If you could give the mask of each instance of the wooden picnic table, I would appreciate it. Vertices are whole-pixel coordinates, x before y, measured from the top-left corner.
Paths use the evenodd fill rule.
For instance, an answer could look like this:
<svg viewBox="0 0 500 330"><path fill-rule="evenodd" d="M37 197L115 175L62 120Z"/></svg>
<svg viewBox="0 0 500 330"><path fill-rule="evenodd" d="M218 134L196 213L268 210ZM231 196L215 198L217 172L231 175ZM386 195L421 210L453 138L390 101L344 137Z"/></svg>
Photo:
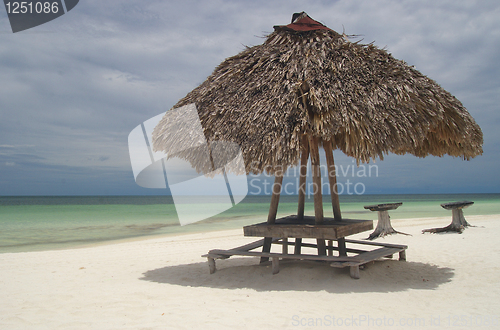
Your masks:
<svg viewBox="0 0 500 330"><path fill-rule="evenodd" d="M394 253L399 253L399 260L406 260L405 250L407 246L401 245L376 243L346 239L347 236L373 229L373 220L362 220L344 219L337 221L332 218L325 218L321 224L316 224L314 216L305 216L301 219L294 215L277 219L273 225L266 222L244 227L244 236L265 237L257 241L237 248L226 250L215 249L202 256L208 258L210 273L216 272L215 260L228 258L234 255L260 257L262 262L271 259L273 274L277 274L279 270L279 259L311 260L329 262L331 267L350 267L350 276L355 279L359 278L359 267L370 262L383 257L392 257ZM317 243L325 240L329 242L326 247L327 255L319 253L321 246ZM268 244L281 245L281 251L273 251L264 247ZM303 253L302 248L312 248L318 250L318 254L309 254ZM317 242L307 242L302 239L315 239ZM289 250L290 245L295 246L292 254ZM367 245L375 248L367 250ZM261 247L263 251L254 251ZM338 255L334 255L334 251L338 251ZM362 244L363 248L355 247ZM332 242L337 242L336 247ZM348 248L345 243L350 244Z"/></svg>

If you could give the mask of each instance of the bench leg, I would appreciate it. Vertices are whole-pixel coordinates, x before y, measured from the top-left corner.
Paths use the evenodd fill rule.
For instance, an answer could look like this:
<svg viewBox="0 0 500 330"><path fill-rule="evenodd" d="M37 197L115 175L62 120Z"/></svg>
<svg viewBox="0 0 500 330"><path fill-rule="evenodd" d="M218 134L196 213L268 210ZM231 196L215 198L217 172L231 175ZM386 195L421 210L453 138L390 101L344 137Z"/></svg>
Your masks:
<svg viewBox="0 0 500 330"><path fill-rule="evenodd" d="M295 241L294 255L295 253L296 255L301 253L301 250L302 238L296 238Z"/></svg>
<svg viewBox="0 0 500 330"><path fill-rule="evenodd" d="M326 243L324 239L317 239L317 243L318 255L321 256L326 256Z"/></svg>
<svg viewBox="0 0 500 330"><path fill-rule="evenodd" d="M399 260L402 261L406 261L406 251L404 250L402 251L400 251L399 254Z"/></svg>
<svg viewBox="0 0 500 330"><path fill-rule="evenodd" d="M287 239L286 237L282 239L283 243L282 248L282 252L284 255L288 254L288 237Z"/></svg>
<svg viewBox="0 0 500 330"><path fill-rule="evenodd" d="M265 237L264 240L262 251L263 252L267 253L270 252L272 241L272 237ZM267 257L261 257L260 259L260 263L263 263L268 261L270 259Z"/></svg>
<svg viewBox="0 0 500 330"><path fill-rule="evenodd" d="M274 276L276 274L279 273L279 257L272 257L272 272Z"/></svg>
<svg viewBox="0 0 500 330"><path fill-rule="evenodd" d="M350 274L351 278L355 279L359 279L360 277L359 266L350 266Z"/></svg>
<svg viewBox="0 0 500 330"><path fill-rule="evenodd" d="M210 274L212 274L216 272L216 268L215 259L210 257L206 258L208 259L208 263L210 272Z"/></svg>
<svg viewBox="0 0 500 330"><path fill-rule="evenodd" d="M347 255L346 246L345 238L341 238L337 240L339 252L339 256L344 257L348 256Z"/></svg>
<svg viewBox="0 0 500 330"><path fill-rule="evenodd" d="M328 250L327 252L328 256L333 256L333 242L332 240L328 240Z"/></svg>

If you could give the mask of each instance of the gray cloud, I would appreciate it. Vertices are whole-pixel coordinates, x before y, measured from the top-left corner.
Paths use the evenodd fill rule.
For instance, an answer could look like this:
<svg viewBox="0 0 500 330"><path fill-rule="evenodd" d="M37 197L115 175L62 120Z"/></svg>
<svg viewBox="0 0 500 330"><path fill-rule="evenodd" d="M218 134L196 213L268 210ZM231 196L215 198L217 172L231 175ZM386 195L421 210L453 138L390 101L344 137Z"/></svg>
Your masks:
<svg viewBox="0 0 500 330"><path fill-rule="evenodd" d="M104 1L88 0L80 3L69 13L51 22L23 32L12 34L4 12L0 11L0 125L0 194L11 194L12 190L4 187L16 187L16 194L43 194L60 189L43 179L43 175L54 174L54 181L64 173L66 182L73 182L64 192L71 194L100 194L103 182L137 193L131 172L127 143L128 133L142 122L170 108L179 99L204 80L222 60L250 46L262 43L262 36L273 31L272 26L289 23L292 13L303 10L333 29L359 35L367 43L374 41L376 46L385 47L397 58L405 60L436 81L462 101L482 128L485 136L485 155L468 162L449 158L428 158L421 160L411 156L391 156L379 163L381 172L391 174L373 182L383 192L403 186L410 192L427 187L440 190L443 185L455 185L454 178L465 173L468 179L462 181L462 190L474 185L486 192L497 191L500 183L494 166L499 161L498 146L500 141L498 105L500 101L499 68L497 58L500 51L500 5L495 1L308 1L182 1ZM349 162L348 158L337 152L336 159ZM409 178L410 172L416 179Z"/></svg>

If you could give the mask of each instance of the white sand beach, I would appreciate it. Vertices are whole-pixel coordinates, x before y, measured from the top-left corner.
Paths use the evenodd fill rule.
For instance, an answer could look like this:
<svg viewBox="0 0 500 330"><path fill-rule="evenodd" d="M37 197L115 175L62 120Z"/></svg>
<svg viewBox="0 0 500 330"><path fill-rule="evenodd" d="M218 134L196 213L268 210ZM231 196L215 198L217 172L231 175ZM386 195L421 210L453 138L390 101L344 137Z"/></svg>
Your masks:
<svg viewBox="0 0 500 330"><path fill-rule="evenodd" d="M323 263L313 262L282 261L279 274L272 275L271 265L261 266L255 257L236 257L217 261L217 273L210 275L206 260L200 256L214 248L232 248L255 240L243 236L242 229L226 231L139 240L75 249L36 252L0 254L0 329L189 329L360 328L396 329L401 328L499 329L500 325L500 245L497 240L500 233L500 215L484 216L466 216L467 221L476 227L467 228L463 234L421 234L422 229L447 226L451 221L451 217L396 220L391 221L395 229L413 236L393 235L375 241L408 245L406 263L395 259L378 261L362 270L360 280L350 278L348 268L338 269ZM368 232L352 237L367 238Z"/></svg>

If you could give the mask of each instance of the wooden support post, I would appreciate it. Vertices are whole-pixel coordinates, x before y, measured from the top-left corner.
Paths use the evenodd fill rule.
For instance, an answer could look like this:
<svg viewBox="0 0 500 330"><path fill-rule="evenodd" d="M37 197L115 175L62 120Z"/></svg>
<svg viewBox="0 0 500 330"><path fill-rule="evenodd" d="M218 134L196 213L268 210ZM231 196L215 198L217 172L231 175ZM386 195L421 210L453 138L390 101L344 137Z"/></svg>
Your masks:
<svg viewBox="0 0 500 330"><path fill-rule="evenodd" d="M285 237L281 240L283 241L282 244L282 253L286 255L288 254L288 238Z"/></svg>
<svg viewBox="0 0 500 330"><path fill-rule="evenodd" d="M333 256L333 242L332 240L328 240L328 248L329 246L328 253L327 251L328 256Z"/></svg>
<svg viewBox="0 0 500 330"><path fill-rule="evenodd" d="M342 219L341 215L339 198L338 194L336 176L336 170L335 166L331 141L323 141L323 145L325 152L327 164L330 189L334 219L337 221L341 221Z"/></svg>
<svg viewBox="0 0 500 330"><path fill-rule="evenodd" d="M275 222L278 208L280 195L282 187L283 175L283 171L275 173L275 181L273 187L270 207L267 222L269 224L274 224ZM272 237L265 237L262 252L270 252L271 245L272 241ZM260 262L262 263L267 261L270 259L267 257L261 257Z"/></svg>
<svg viewBox="0 0 500 330"><path fill-rule="evenodd" d="M301 252L302 242L302 238L297 238L296 237L295 242L294 254L300 254Z"/></svg>
<svg viewBox="0 0 500 330"><path fill-rule="evenodd" d="M298 206L297 219L302 220L304 215L305 199L306 186L307 168L307 164L309 156L309 144L308 140L307 135L303 135L301 145L301 158L300 169L299 174L300 172L299 187Z"/></svg>
<svg viewBox="0 0 500 330"><path fill-rule="evenodd" d="M216 268L215 259L210 257L206 258L208 259L208 263L210 272L210 274L212 274L216 272Z"/></svg>
<svg viewBox="0 0 500 330"><path fill-rule="evenodd" d="M269 224L274 224L276 219L277 212L279 203L280 195L282 187L283 176L283 172L280 172L275 174L275 181L273 185L272 192L271 202L267 222Z"/></svg>
<svg viewBox="0 0 500 330"><path fill-rule="evenodd" d="M263 252L270 252L270 250L272 242L272 237L265 237L264 240L262 251ZM260 259L260 263L263 263L268 261L270 259L267 257L261 257Z"/></svg>
<svg viewBox="0 0 500 330"><path fill-rule="evenodd" d="M347 255L347 252L345 238L341 238L337 240L339 253L339 256L344 257L348 256Z"/></svg>
<svg viewBox="0 0 500 330"><path fill-rule="evenodd" d="M314 203L315 215L315 224L322 224L324 219L323 211L321 174L319 152L318 139L317 137L309 136L309 143L311 159L311 168L313 176ZM317 239L318 251L318 255L326 255L326 245L324 239Z"/></svg>
<svg viewBox="0 0 500 330"><path fill-rule="evenodd" d="M457 208L452 210L452 222L456 228L461 226L466 227L470 226L470 225L465 219L464 214L463 216L463 211L461 208Z"/></svg>
<svg viewBox="0 0 500 330"><path fill-rule="evenodd" d="M305 202L306 188L307 168L307 164L309 156L309 144L308 140L307 135L303 135L301 143L301 160L299 172L300 173L298 197L298 205L297 220L303 220L304 214ZM301 248L302 238L295 238L295 249L294 254L301 254Z"/></svg>
<svg viewBox="0 0 500 330"><path fill-rule="evenodd" d="M302 242L302 238L295 238L295 243L294 254L299 255L301 252Z"/></svg>
<svg viewBox="0 0 500 330"><path fill-rule="evenodd" d="M378 219L377 226L373 233L369 236L369 239L372 239L395 233L397 233L392 227L388 210L379 210L378 213Z"/></svg>
<svg viewBox="0 0 500 330"><path fill-rule="evenodd" d="M323 213L322 196L322 191L321 174L319 153L318 144L318 138L309 136L309 140L311 159L311 167L313 178L314 208L315 206L315 221L317 225L323 223L323 219L324 217Z"/></svg>

